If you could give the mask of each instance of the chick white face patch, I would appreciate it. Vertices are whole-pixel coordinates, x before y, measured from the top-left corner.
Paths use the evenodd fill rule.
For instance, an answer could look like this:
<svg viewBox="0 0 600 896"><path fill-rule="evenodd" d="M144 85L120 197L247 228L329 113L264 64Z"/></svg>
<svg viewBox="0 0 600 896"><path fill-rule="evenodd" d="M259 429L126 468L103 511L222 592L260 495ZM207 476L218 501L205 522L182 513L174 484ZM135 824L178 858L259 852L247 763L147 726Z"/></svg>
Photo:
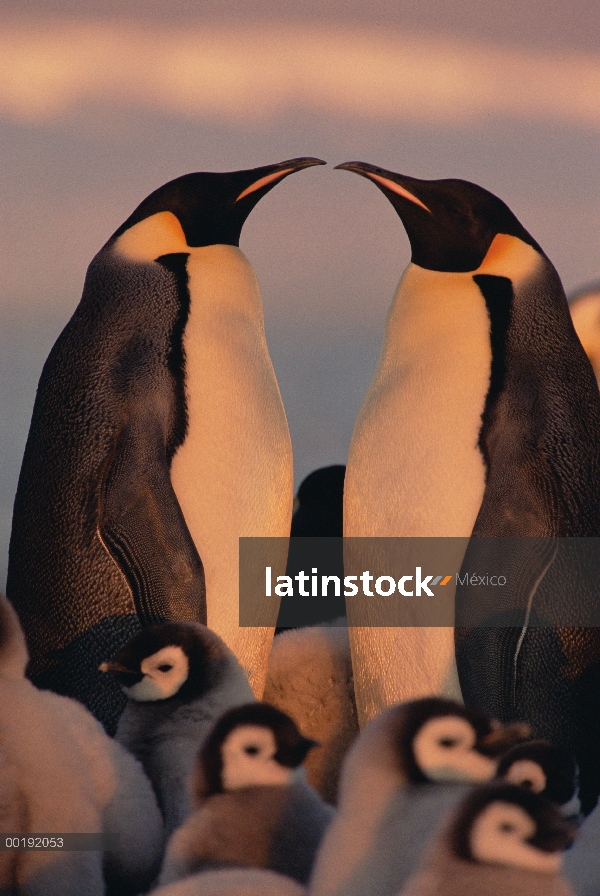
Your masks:
<svg viewBox="0 0 600 896"><path fill-rule="evenodd" d="M272 729L257 725L241 725L233 730L225 739L221 747L222 763L222 783L224 790L230 790L253 786L270 785L288 785L294 770L280 764L273 758L278 749Z"/></svg>
<svg viewBox="0 0 600 896"><path fill-rule="evenodd" d="M448 715L433 718L424 723L415 736L413 742L413 753L417 764L421 770L430 780L439 782L462 781L485 782L492 778L496 770L496 762L475 750L476 733L471 724L463 717Z"/></svg>
<svg viewBox="0 0 600 896"><path fill-rule="evenodd" d="M140 702L146 702L165 699L174 695L187 679L189 672L189 660L180 646L170 645L145 658L142 662L140 669L144 676L141 681L126 689L129 696L133 699Z"/></svg>
<svg viewBox="0 0 600 896"><path fill-rule="evenodd" d="M545 789L547 781L545 773L539 764L533 760L527 759L520 759L512 763L508 769L504 777L509 782L531 790L536 793L542 793Z"/></svg>
<svg viewBox="0 0 600 896"><path fill-rule="evenodd" d="M502 865L549 873L555 873L559 871L561 863L561 852L550 853L540 850L527 842L536 832L536 822L520 807L513 804L497 801L489 804L474 821L471 831L470 844L471 854L476 861L487 864Z"/></svg>

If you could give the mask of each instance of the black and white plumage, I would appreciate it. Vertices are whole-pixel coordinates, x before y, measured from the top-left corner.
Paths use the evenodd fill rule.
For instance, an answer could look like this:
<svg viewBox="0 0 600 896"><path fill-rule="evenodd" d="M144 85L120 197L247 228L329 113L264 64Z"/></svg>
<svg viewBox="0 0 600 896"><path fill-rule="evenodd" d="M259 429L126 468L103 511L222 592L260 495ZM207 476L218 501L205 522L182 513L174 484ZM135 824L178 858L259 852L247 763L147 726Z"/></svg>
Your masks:
<svg viewBox="0 0 600 896"><path fill-rule="evenodd" d="M253 699L252 690L240 665L233 654L216 634L200 624L171 622L150 626L140 632L110 661L102 664L102 671L114 675L129 699L119 721L116 737L143 765L156 792L168 835L185 819L191 810L189 782L198 748L214 722L225 710Z"/></svg>
<svg viewBox="0 0 600 896"><path fill-rule="evenodd" d="M564 748L557 747L547 741L541 740L530 740L516 745L505 753L498 764L497 777L506 781L533 791L558 807L564 817L576 821L580 820L580 807L577 764L572 753Z"/></svg>
<svg viewBox="0 0 600 896"><path fill-rule="evenodd" d="M207 867L231 864L265 868L287 875L304 884L308 881L317 848L334 812L306 782L300 765L315 742L302 736L293 721L285 714L267 704L255 703L231 710L218 720L200 751L196 767L194 790L197 809L173 835L168 845L159 883L168 883Z"/></svg>
<svg viewBox="0 0 600 896"><path fill-rule="evenodd" d="M474 791L465 798L451 819L436 837L436 842L424 859L422 869L397 896L530 896L573 896L573 892L560 874L563 851L571 844L576 833L576 827L565 820L557 809L537 794L511 784L494 784Z"/></svg>
<svg viewBox="0 0 600 896"><path fill-rule="evenodd" d="M238 540L240 536L288 536L293 502L292 450L287 421L265 338L262 301L254 270L238 247L243 224L258 201L286 176L321 162L306 157L244 171L187 174L153 191L115 232L89 265L81 302L50 352L40 379L14 505L6 592L21 617L31 653L30 675L36 684L82 700L113 734L125 700L112 678L98 674L99 662L119 650L140 627L167 619L206 623L223 637L247 671L257 695L262 695L273 628L239 628Z"/></svg>
<svg viewBox="0 0 600 896"><path fill-rule="evenodd" d="M132 896L148 888L158 872L164 844L163 822L152 787L140 763L104 732L99 722L77 701L37 688L24 676L27 659L26 645L14 610L6 599L0 597L0 805L3 831L23 835L57 833L117 833L120 838L118 849L109 853L95 852L2 852L0 860L1 892L28 896L102 896L106 893Z"/></svg>
<svg viewBox="0 0 600 896"><path fill-rule="evenodd" d="M579 766L583 812L590 812L600 791L600 629L596 626L598 570L583 540L600 536L600 395L593 371L575 332L560 277L540 246L503 201L476 184L454 179L423 181L358 162L341 166L372 180L394 206L409 236L412 260L403 277L388 322L387 338L376 376L356 424L347 465L345 496L349 534L471 536L460 572L504 571L507 581L503 589L467 576L456 588L456 660L463 701L503 721L520 718L532 724L533 734L574 751ZM377 647L375 630L362 634L364 651L356 658L376 680L401 674L402 666L385 670L389 646ZM420 634L404 630L396 636L419 644ZM388 529L368 532L372 517ZM450 428L439 425L450 414L454 422Z"/></svg>
<svg viewBox="0 0 600 896"><path fill-rule="evenodd" d="M338 799L338 812L320 848L310 886L312 896L385 896L398 890L411 874L441 815L455 805L472 783L489 781L495 775L500 754L528 733L527 727L494 725L489 719L452 701L440 698L426 698L389 708L378 715L362 732L348 753L343 766Z"/></svg>

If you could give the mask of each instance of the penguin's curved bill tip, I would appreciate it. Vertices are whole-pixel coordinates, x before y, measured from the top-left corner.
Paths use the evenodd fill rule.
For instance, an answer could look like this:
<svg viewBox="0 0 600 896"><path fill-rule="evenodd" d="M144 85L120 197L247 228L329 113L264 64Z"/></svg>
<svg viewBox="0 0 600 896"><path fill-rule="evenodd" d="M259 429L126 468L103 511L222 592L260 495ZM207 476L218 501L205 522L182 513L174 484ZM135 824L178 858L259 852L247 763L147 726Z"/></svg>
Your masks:
<svg viewBox="0 0 600 896"><path fill-rule="evenodd" d="M323 160L311 157L301 157L275 164L269 168L264 176L253 182L240 193L235 200L236 202L264 187L274 184L288 175L312 166L323 165L328 164Z"/></svg>
<svg viewBox="0 0 600 896"><path fill-rule="evenodd" d="M359 162L348 162L334 166L336 169L347 170L365 177L371 180L385 193L390 194L394 194L408 200L431 214L431 209L420 200L417 196L402 185L403 175L397 174L367 163Z"/></svg>

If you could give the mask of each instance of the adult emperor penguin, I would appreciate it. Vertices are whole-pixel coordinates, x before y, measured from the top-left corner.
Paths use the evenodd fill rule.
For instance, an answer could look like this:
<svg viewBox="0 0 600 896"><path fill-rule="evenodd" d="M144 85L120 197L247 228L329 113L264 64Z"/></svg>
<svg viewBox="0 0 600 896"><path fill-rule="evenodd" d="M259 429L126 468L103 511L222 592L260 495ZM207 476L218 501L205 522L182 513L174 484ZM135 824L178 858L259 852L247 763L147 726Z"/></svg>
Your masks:
<svg viewBox="0 0 600 896"><path fill-rule="evenodd" d="M458 180L421 181L359 162L341 166L372 180L389 199L403 221L411 244L412 260L400 282L388 320L386 339L379 365L355 426L346 475L346 534L472 536L467 556L490 567L512 564L506 594L486 586L459 593L461 610L502 600L520 612L511 627L465 627L457 642L457 662L463 699L502 721L518 718L532 723L534 735L574 750L580 769L583 810L589 811L600 789L600 628L569 628L570 598L585 612L595 609L597 575L586 559L575 556L570 566L560 539L566 536L584 538L600 536L600 398L593 371L574 330L560 278L543 251L502 200L477 185ZM421 660L418 650L422 637L431 640L432 655L422 661L428 683L441 679L449 654L432 629L418 634L399 629L395 658L386 643L379 647L380 629L355 634L358 672L385 682L379 687L385 698L409 663L409 681L419 680ZM539 603L560 600L554 629L528 625ZM381 657L369 668L367 647ZM576 568L581 561L592 569L590 576ZM509 552L506 537L516 537Z"/></svg>
<svg viewBox="0 0 600 896"><path fill-rule="evenodd" d="M175 179L150 194L111 237L89 266L81 302L50 353L41 375L15 501L10 546L7 591L22 620L31 652L31 678L39 685L79 698L113 731L124 700L115 682L98 672L99 663L116 652L143 625L169 618L209 623L237 654L259 696L262 692L272 635L271 629L238 629L238 536L288 536L293 496L291 443L286 418L265 339L261 298L254 271L238 247L242 226L253 207L275 184L294 172L324 162L306 157L258 168L229 173L194 173Z"/></svg>

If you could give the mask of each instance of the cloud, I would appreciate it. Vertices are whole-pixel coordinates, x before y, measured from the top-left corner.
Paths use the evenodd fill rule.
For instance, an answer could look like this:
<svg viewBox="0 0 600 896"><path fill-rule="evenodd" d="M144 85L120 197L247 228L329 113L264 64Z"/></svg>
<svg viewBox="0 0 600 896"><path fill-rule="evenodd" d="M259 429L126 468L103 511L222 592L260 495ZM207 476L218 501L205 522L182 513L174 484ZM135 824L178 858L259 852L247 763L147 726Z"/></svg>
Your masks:
<svg viewBox="0 0 600 896"><path fill-rule="evenodd" d="M14 19L4 22L0 36L0 115L13 119L44 123L97 103L128 108L138 106L155 112L186 117L223 120L243 125L246 121L274 117L283 112L298 110L365 120L459 124L498 115L600 129L600 55L578 52L560 53L502 48L475 42L364 28L289 25L276 27L266 22L245 26L178 29L79 21L39 25L32 21Z"/></svg>

